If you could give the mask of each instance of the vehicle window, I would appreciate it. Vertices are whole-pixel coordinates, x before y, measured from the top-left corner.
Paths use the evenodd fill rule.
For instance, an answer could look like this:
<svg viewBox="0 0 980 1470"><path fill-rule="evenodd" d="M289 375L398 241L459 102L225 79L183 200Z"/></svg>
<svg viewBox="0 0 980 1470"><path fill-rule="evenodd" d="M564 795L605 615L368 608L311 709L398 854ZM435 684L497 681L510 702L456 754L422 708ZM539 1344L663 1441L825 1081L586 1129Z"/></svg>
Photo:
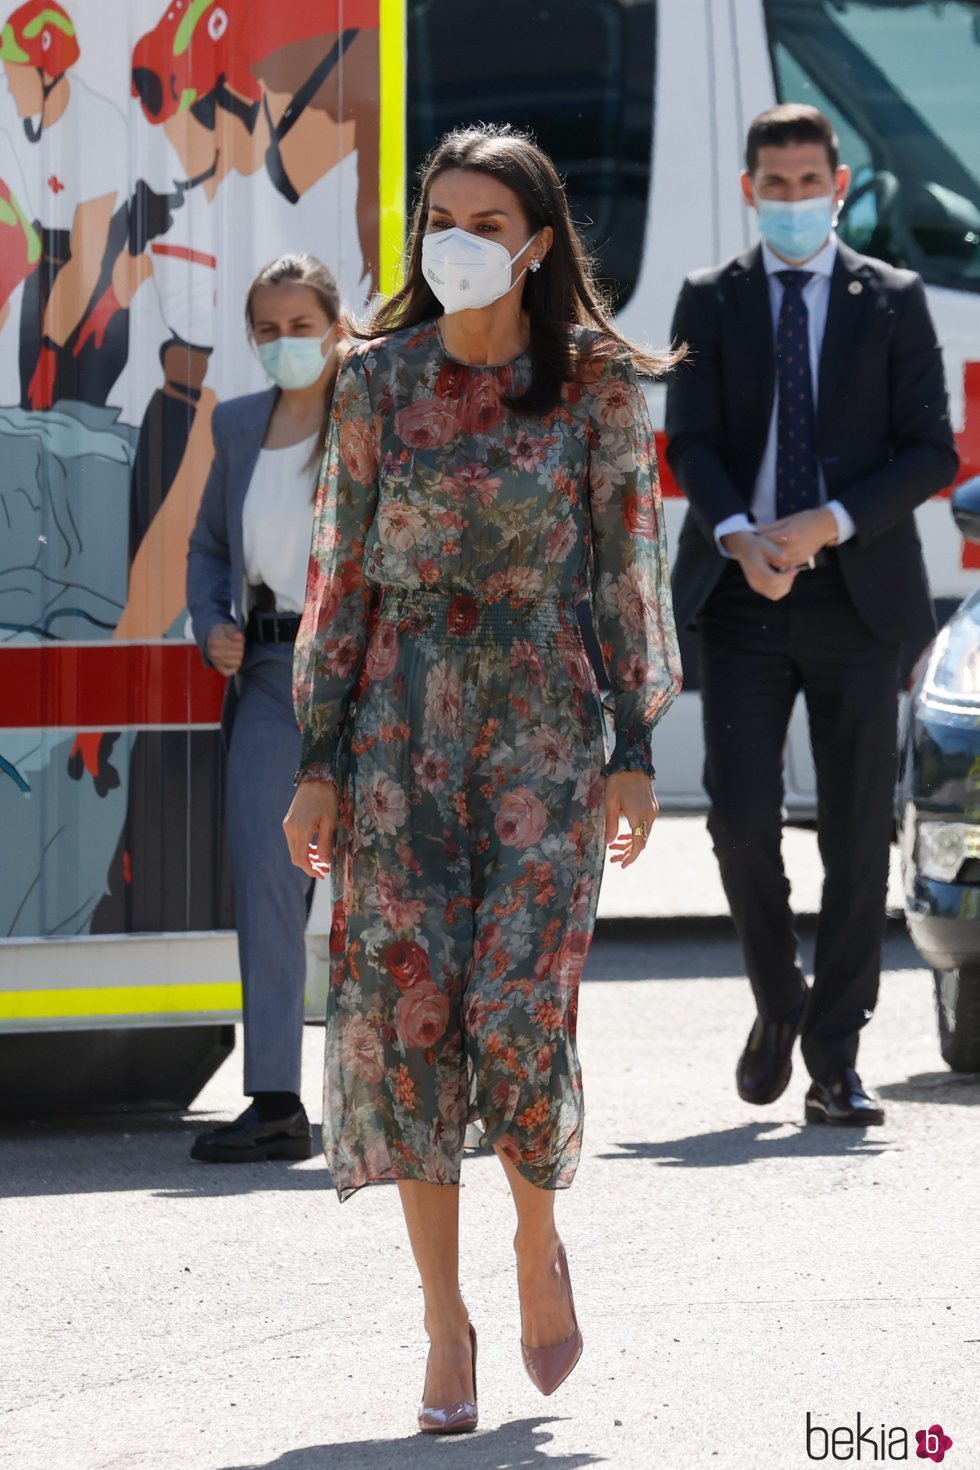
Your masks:
<svg viewBox="0 0 980 1470"><path fill-rule="evenodd" d="M565 178L574 218L599 257L602 278L621 308L635 287L641 264L650 180L654 107L656 0L559 0L531 6L524 0L495 0L492 6L473 7L451 0L410 0L408 19L408 84L407 117L409 177L413 194L424 157L446 130L479 121L504 122L531 129Z"/></svg>
<svg viewBox="0 0 980 1470"><path fill-rule="evenodd" d="M843 159L854 171L851 193L840 221L840 236L855 249L920 272L929 283L957 289L980 290L980 0L766 0L777 93L781 100L810 101L828 114L840 134Z"/></svg>

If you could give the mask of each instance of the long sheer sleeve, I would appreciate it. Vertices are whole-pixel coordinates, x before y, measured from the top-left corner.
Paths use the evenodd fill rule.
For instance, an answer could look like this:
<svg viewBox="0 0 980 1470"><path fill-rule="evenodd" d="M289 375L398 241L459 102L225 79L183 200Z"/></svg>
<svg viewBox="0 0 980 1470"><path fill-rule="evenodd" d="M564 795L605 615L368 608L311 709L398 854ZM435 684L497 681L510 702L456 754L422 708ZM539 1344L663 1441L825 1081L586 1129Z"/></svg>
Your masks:
<svg viewBox="0 0 980 1470"><path fill-rule="evenodd" d="M680 660L671 599L662 501L657 472L655 443L645 398L632 365L615 359L606 364L594 389L590 420L589 496L593 537L593 602L597 632L613 697L607 703L614 724L615 746L602 774L637 769L654 776L650 734L681 688Z"/></svg>
<svg viewBox="0 0 980 1470"><path fill-rule="evenodd" d="M314 525L304 611L295 647L293 674L294 706L303 737L302 754L296 780L337 780L338 749L346 717L367 646L371 592L364 575L364 544L377 504L378 442L361 349L353 352L342 366L336 384L327 443L315 504Z"/></svg>

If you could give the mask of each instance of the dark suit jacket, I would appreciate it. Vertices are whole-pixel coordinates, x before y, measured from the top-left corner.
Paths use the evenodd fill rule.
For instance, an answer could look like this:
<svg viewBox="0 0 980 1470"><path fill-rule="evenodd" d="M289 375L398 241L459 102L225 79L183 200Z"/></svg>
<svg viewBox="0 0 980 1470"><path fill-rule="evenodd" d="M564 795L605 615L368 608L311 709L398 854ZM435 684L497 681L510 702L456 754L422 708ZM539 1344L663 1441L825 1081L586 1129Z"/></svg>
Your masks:
<svg viewBox="0 0 980 1470"><path fill-rule="evenodd" d="M847 508L857 533L839 548L840 570L857 611L872 632L886 642L928 641L935 624L913 509L953 481L959 463L949 419L941 355L920 276L859 255L840 243L833 275L819 373L816 441L829 497ZM774 328L761 246L748 254L688 277L681 290L672 327L672 339L689 343L691 355L668 380L666 417L667 459L689 502L672 577L677 626L691 626L721 577L726 562L714 543L713 528L732 514L747 512L768 436L775 386Z"/></svg>

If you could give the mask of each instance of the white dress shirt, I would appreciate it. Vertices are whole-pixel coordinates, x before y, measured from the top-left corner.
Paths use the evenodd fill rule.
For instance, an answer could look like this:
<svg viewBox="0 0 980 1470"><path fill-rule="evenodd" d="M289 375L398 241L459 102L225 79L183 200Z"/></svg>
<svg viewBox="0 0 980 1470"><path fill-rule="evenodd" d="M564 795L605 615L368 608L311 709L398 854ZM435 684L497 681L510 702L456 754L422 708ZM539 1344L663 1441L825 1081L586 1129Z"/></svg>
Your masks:
<svg viewBox="0 0 980 1470"><path fill-rule="evenodd" d="M319 465L308 466L318 436L314 435L301 442L287 447L260 451L243 504L243 553L246 582L250 587L265 583L275 595L276 611L283 613L303 614L314 517L314 491Z"/></svg>
<svg viewBox="0 0 980 1470"><path fill-rule="evenodd" d="M30 213L46 229L71 231L78 207L109 195L116 203L129 198L128 124L122 112L105 96L92 90L73 70L66 80L69 97L59 120L44 129L44 144L29 143L23 126L11 118L9 96L0 107L0 128L5 128L17 156L27 187Z"/></svg>
<svg viewBox="0 0 980 1470"><path fill-rule="evenodd" d="M778 272L790 269L801 269L813 274L800 293L807 308L811 371L816 414L820 360L828 313L831 278L837 257L837 237L832 232L827 242L815 256L798 267L792 267L773 252L766 242L762 241L762 255L768 281L775 340L785 287L778 277ZM755 482L751 504L752 519L746 514L737 514L726 518L713 529L716 541L723 555L730 556L722 543L722 538L734 532L755 530L755 526L776 520L776 478L778 423L778 379L777 375L767 442ZM827 504L836 521L838 545L854 535L855 526L848 512L837 500L828 501L823 471L818 460L818 486L820 505Z"/></svg>

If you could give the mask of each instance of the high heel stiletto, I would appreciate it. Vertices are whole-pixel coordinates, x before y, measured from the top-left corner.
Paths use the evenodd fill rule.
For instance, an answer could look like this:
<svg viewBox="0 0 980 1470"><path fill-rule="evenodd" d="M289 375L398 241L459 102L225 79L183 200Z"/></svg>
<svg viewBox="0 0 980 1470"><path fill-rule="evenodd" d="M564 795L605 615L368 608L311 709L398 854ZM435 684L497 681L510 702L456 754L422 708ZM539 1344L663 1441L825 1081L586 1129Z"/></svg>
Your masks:
<svg viewBox="0 0 980 1470"><path fill-rule="evenodd" d="M447 1434L470 1432L477 1428L478 1418L476 1371L477 1347L477 1337L473 1325L469 1324L472 1359L473 1391L473 1401L459 1401L447 1407L433 1407L422 1404L418 1411L418 1425L420 1433Z"/></svg>
<svg viewBox="0 0 980 1470"><path fill-rule="evenodd" d="M577 1322L564 1245L558 1244L558 1265L567 1291L574 1324L574 1331L568 1338L558 1344L541 1347L530 1347L522 1341L521 1345L524 1364L529 1377L543 1395L550 1396L570 1374L576 1365L583 1351L583 1339Z"/></svg>

